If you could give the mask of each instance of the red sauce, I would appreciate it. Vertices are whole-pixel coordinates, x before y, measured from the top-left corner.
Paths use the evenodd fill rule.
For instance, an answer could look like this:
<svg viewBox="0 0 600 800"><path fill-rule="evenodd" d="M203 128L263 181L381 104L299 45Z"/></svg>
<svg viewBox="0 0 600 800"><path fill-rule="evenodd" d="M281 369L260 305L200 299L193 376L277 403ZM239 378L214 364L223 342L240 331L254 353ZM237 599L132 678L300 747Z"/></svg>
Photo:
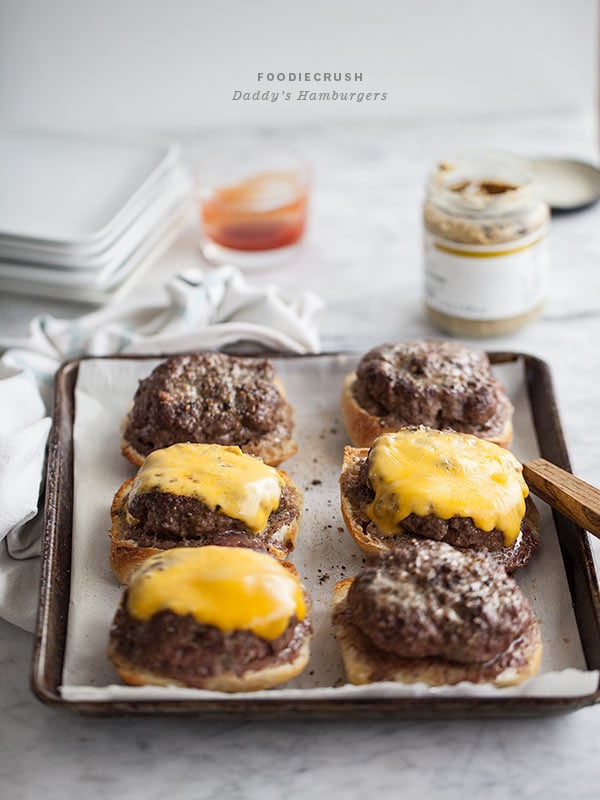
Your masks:
<svg viewBox="0 0 600 800"><path fill-rule="evenodd" d="M254 251L275 249L296 243L302 236L305 228L307 205L307 188L295 173L281 173L259 174L238 184L218 189L201 204L202 221L206 236L219 245L235 250Z"/></svg>

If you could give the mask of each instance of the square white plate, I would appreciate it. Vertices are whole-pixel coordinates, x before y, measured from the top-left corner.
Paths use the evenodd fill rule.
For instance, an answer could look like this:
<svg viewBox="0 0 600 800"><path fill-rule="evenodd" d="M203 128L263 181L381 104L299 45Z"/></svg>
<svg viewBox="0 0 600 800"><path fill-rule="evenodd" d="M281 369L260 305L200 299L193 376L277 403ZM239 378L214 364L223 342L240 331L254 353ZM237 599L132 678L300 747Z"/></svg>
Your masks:
<svg viewBox="0 0 600 800"><path fill-rule="evenodd" d="M147 269L151 267L166 251L181 231L188 217L189 198L181 199L129 257L122 262L101 271L79 271L51 270L33 266L13 265L0 265L0 291L91 303L97 305L112 302L123 297Z"/></svg>
<svg viewBox="0 0 600 800"><path fill-rule="evenodd" d="M15 245L33 243L53 247L89 247L115 236L127 226L136 212L136 206L151 187L179 156L180 148L176 143L144 139L86 137L81 135L40 132L0 131L0 238Z"/></svg>
<svg viewBox="0 0 600 800"><path fill-rule="evenodd" d="M177 164L169 170L148 195L148 199L126 229L105 248L96 252L91 251L79 252L74 250L61 252L32 246L20 247L5 244L0 240L0 276L25 277L29 275L43 278L46 272L65 273L69 276L64 280L71 280L76 274L83 276L94 271L98 273L113 270L129 256L153 231L171 211L174 204L178 204L186 197L191 197L191 180L181 165Z"/></svg>

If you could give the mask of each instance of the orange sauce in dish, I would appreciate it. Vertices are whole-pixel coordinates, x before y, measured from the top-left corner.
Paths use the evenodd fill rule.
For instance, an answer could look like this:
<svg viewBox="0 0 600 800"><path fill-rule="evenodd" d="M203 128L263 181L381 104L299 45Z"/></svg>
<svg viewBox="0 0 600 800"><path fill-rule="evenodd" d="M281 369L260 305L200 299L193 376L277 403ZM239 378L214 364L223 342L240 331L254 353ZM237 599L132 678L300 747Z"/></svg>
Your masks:
<svg viewBox="0 0 600 800"><path fill-rule="evenodd" d="M275 249L295 244L302 236L305 230L307 206L307 187L301 176L293 172L265 172L248 178L237 184L216 189L201 203L201 217L206 236L219 245L235 250L256 251Z"/></svg>

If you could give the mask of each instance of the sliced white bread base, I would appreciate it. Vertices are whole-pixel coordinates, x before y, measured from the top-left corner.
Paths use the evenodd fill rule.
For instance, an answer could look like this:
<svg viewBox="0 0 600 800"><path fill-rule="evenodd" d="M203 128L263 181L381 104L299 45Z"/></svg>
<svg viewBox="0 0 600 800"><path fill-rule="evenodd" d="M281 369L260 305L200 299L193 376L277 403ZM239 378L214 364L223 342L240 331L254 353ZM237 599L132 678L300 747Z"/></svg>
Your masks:
<svg viewBox="0 0 600 800"><path fill-rule="evenodd" d="M543 649L538 625L535 621L513 645L508 661L493 660L482 664L463 664L433 657L421 658L407 658L385 653L375 648L358 628L353 624L347 611L347 594L354 578L348 578L335 584L333 600L333 622L335 635L340 648L347 679L352 684L360 685L383 681L390 681L405 684L421 682L430 686L454 685L462 681L492 684L497 687L513 686L521 683L536 674L539 668Z"/></svg>
<svg viewBox="0 0 600 800"><path fill-rule="evenodd" d="M310 636L307 637L292 660L284 661L275 660L273 664L258 670L250 670L240 675L230 672L224 672L218 675L206 676L194 682L194 688L231 693L268 689L286 682L300 674L307 665L310 654ZM126 684L136 686L147 685L189 687L190 684L143 669L125 658L119 653L117 644L112 640L109 645L108 656L121 678Z"/></svg>
<svg viewBox="0 0 600 800"><path fill-rule="evenodd" d="M349 498L342 488L340 495L341 510L344 521L350 534L363 552L369 555L385 552L390 549L390 542L393 543L393 537L381 538L373 538L365 531ZM345 474L353 470L358 470L359 466L368 456L369 448L365 447L361 448L344 446L340 483Z"/></svg>
<svg viewBox="0 0 600 800"><path fill-rule="evenodd" d="M351 372L344 378L341 397L341 410L344 423L352 444L356 447L370 447L377 436L398 430L398 425L390 423L387 417L379 417L371 414L361 407L356 400L354 392L354 387L357 380L356 372ZM507 403L507 416L501 431L482 438L507 448L511 442L513 433L512 416L512 405Z"/></svg>
<svg viewBox="0 0 600 800"><path fill-rule="evenodd" d="M133 477L124 482L115 494L111 507L112 526L110 532L110 552L109 557L111 569L119 582L124 584L128 583L130 575L149 557L162 551L160 547L141 547L135 540L135 530L127 523L126 514L128 500L134 481ZM288 473L283 470L278 470L295 499L295 506L298 516L288 524L280 526L268 545L267 551L280 560L286 559L294 548L300 527L303 505L303 496L292 480Z"/></svg>
<svg viewBox="0 0 600 800"><path fill-rule="evenodd" d="M239 443L240 448L244 453L260 457L267 464L275 467L295 455L298 449L297 443L293 437L282 439L278 432L270 432L255 440L247 443ZM133 408L132 402L121 424L121 451L125 458L137 467L141 466L146 456L138 451L127 439L125 435L130 419ZM273 382L283 400L291 409L283 383L279 378L275 378Z"/></svg>

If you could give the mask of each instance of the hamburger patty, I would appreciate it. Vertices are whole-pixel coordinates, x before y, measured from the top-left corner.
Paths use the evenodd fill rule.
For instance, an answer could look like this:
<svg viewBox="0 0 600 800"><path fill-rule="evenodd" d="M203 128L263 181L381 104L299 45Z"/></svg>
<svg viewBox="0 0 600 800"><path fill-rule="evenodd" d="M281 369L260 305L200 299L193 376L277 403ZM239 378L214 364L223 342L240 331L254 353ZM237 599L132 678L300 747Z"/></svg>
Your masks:
<svg viewBox="0 0 600 800"><path fill-rule="evenodd" d="M123 436L139 453L146 455L150 452L183 441L240 446L254 441L268 434L278 434L283 441L291 437L293 426L293 413L274 383L275 373L270 360L230 356L222 353L209 352L169 358L156 367L149 376L139 383Z"/></svg>
<svg viewBox="0 0 600 800"><path fill-rule="evenodd" d="M252 547L256 549L265 548L267 543L285 526L296 520L298 516L299 498L297 488L286 485L282 490L280 505L270 516L265 530L257 534L248 532L243 522L212 510L197 498L160 492L150 492L138 495L127 504L128 512L138 521L133 526L127 518L125 509L120 510L128 529L128 537L142 547L154 547L165 548L190 544L196 546L208 544L224 544Z"/></svg>
<svg viewBox="0 0 600 800"><path fill-rule="evenodd" d="M358 364L353 392L357 402L367 412L378 417L389 417L397 422L397 427L423 425L439 429L448 428L463 432L492 434L497 431L501 432L512 407L501 385L491 372L489 359L484 352L471 349L450 341L427 340L384 344L369 351Z"/></svg>
<svg viewBox="0 0 600 800"><path fill-rule="evenodd" d="M533 614L528 602L513 579L488 554L458 550L444 543L407 538L393 550L370 559L365 568L353 581L348 594L348 606L351 620L376 648L384 652L408 658L438 657L464 663L488 661L504 651L532 624Z"/></svg>
<svg viewBox="0 0 600 800"><path fill-rule="evenodd" d="M293 616L284 632L274 640L265 640L246 630L235 630L226 634L214 626L200 624L190 615L180 615L168 610L161 611L145 622L137 620L128 613L125 600L118 609L110 634L111 645L120 655L138 668L184 682L189 686L203 686L200 679L228 672L240 676L249 670L259 670L272 664L292 661L310 631L310 624L307 619L300 622Z"/></svg>

